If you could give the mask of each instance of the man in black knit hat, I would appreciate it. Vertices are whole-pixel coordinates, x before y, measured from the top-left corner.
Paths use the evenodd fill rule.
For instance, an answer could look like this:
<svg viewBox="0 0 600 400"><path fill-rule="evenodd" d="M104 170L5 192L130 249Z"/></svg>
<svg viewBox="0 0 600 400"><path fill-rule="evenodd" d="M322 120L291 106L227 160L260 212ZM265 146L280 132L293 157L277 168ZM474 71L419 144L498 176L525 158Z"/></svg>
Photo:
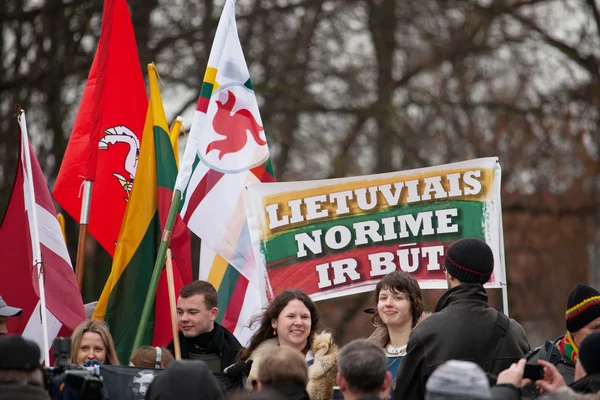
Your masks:
<svg viewBox="0 0 600 400"><path fill-rule="evenodd" d="M444 265L449 286L449 290L441 297L436 306L435 313L415 327L410 336L407 348L408 352L399 368L396 387L392 397L397 400L423 399L425 395L425 384L428 378L439 365L451 359L476 362L486 372L496 375L516 362L528 352L530 347L524 330L516 321L510 319L488 305L488 296L483 286L491 277L494 265L494 257L491 249L484 241L473 238L464 238L451 245L446 252Z"/></svg>
<svg viewBox="0 0 600 400"><path fill-rule="evenodd" d="M600 331L600 293L592 287L578 283L568 296L565 318L567 331L564 336L551 340L546 341L544 345L532 350L527 356L528 364L533 364L538 360L545 360L555 365L567 384L571 384L574 380L575 364L578 360L579 348L586 337L592 333Z"/></svg>

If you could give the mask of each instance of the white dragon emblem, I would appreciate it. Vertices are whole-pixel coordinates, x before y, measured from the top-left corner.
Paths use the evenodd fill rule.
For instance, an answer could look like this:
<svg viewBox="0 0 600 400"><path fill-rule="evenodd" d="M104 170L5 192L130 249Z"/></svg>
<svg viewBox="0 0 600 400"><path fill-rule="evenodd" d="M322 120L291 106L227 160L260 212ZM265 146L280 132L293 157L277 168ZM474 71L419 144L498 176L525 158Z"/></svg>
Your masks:
<svg viewBox="0 0 600 400"><path fill-rule="evenodd" d="M127 196L125 199L127 201L131 192L137 165L140 148L140 142L136 135L124 125L114 127L104 130L105 136L100 139L98 145L98 150L108 150L110 145L114 145L120 143L124 143L129 145L129 150L125 159L125 169L129 176L125 177L117 173L111 174L116 177L122 187L125 191Z"/></svg>

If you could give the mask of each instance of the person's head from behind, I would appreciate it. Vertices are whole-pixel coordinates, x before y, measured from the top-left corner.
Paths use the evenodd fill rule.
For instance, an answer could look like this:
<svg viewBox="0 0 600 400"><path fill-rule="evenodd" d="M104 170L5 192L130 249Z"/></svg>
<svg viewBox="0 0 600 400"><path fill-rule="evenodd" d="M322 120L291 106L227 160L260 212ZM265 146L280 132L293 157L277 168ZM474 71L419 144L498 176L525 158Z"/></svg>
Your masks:
<svg viewBox="0 0 600 400"><path fill-rule="evenodd" d="M374 293L377 306L373 319L373 323L378 326L401 326L409 323L411 328L415 326L422 314L424 309L424 305L420 288L418 283L414 277L406 272L394 271L384 276L377 284Z"/></svg>
<svg viewBox="0 0 600 400"><path fill-rule="evenodd" d="M71 355L70 362L79 365L83 365L89 361L95 360L102 364L115 365L119 364L113 340L108 327L104 321L91 319L84 321L76 327L71 336Z"/></svg>
<svg viewBox="0 0 600 400"><path fill-rule="evenodd" d="M595 332L588 335L583 341L579 349L579 359L575 366L575 380L578 380L588 375L600 375L600 332Z"/></svg>
<svg viewBox="0 0 600 400"><path fill-rule="evenodd" d="M308 383L308 370L304 355L298 350L288 347L281 347L277 352L267 355L260 364L258 371L258 389L261 390L266 387L270 387L276 385L285 385L306 387Z"/></svg>
<svg viewBox="0 0 600 400"><path fill-rule="evenodd" d="M9 317L15 317L21 315L23 309L9 306L0 295L0 335L8 335L8 330L7 323Z"/></svg>
<svg viewBox="0 0 600 400"><path fill-rule="evenodd" d="M306 353L312 344L313 333L317 330L320 317L316 307L308 295L299 290L286 290L275 297L262 315L259 328L253 336L247 349L240 354L240 360L246 360L259 345L266 340L277 337L281 347L291 347Z"/></svg>
<svg viewBox="0 0 600 400"><path fill-rule="evenodd" d="M134 351L131 355L130 360L130 365L141 368L146 368L165 369L175 360L172 354L167 348L161 347L142 346Z"/></svg>
<svg viewBox="0 0 600 400"><path fill-rule="evenodd" d="M489 380L485 372L476 364L472 362L454 360L450 360L439 366L432 374L427 381L425 400L475 400L492 399L489 384Z"/></svg>
<svg viewBox="0 0 600 400"><path fill-rule="evenodd" d="M477 283L482 285L488 282L493 272L494 266L494 258L492 250L486 242L475 238L463 238L453 243L447 250L444 259L444 267L446 271L446 277L450 289L465 283Z"/></svg>
<svg viewBox="0 0 600 400"><path fill-rule="evenodd" d="M352 341L342 348L338 355L338 373L336 379L342 393L345 399L355 399L363 397L379 397L380 393L387 391L391 383L392 378L391 374L387 369L387 358L382 348L371 342L363 339L358 339Z"/></svg>
<svg viewBox="0 0 600 400"><path fill-rule="evenodd" d="M205 281L198 280L190 283L183 287L180 291L177 303L177 321L182 332L185 337L195 337L203 333L210 332L214 329L214 324L218 314L218 295L216 290L213 285Z"/></svg>
<svg viewBox="0 0 600 400"><path fill-rule="evenodd" d="M12 335L4 335L0 337L0 385L4 384L17 383L33 385L44 387L44 378L40 362L41 355L40 350L37 344L20 336Z"/></svg>
<svg viewBox="0 0 600 400"><path fill-rule="evenodd" d="M567 302L567 309L565 314L566 326L568 333L577 346L580 346L585 338L592 333L596 332L600 332L600 292L592 287L582 284L577 284L575 288L570 292Z"/></svg>
<svg viewBox="0 0 600 400"><path fill-rule="evenodd" d="M169 368L157 375L152 382L146 394L146 399L153 400L190 399L217 400L223 398L223 389L217 379L210 371L203 361L195 360L180 360L172 363Z"/></svg>

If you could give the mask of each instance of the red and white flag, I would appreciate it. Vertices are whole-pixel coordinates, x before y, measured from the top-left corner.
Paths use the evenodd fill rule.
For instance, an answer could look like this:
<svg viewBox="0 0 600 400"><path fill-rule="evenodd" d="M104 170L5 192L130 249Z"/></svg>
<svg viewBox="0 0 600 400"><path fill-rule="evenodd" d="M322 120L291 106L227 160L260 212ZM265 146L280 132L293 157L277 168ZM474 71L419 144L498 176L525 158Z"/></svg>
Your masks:
<svg viewBox="0 0 600 400"><path fill-rule="evenodd" d="M86 318L82 298L77 285L70 259L46 182L32 147L26 137L25 113L19 115L19 125L21 146L12 193L6 213L0 225L0 254L2 258L0 265L0 295L10 304L23 309L21 316L9 318L8 323L9 333L20 334L37 343L44 354L43 331L41 316L41 302L37 266L34 261L34 239L32 211L35 207L41 255L46 307L48 340L50 345L63 325L67 331L71 331ZM25 160L25 151L29 153L32 175L28 175Z"/></svg>

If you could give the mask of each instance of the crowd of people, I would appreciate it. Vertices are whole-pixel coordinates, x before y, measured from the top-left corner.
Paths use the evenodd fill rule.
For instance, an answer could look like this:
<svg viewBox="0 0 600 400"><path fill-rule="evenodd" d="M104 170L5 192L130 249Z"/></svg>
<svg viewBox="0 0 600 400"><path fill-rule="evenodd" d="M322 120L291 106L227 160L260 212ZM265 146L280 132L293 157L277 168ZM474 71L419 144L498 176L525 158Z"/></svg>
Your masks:
<svg viewBox="0 0 600 400"><path fill-rule="evenodd" d="M383 277L374 290L375 307L364 311L372 315L374 333L367 339L357 339L338 349L331 331L321 328L319 311L309 296L298 290L286 290L274 298L257 321L258 326L247 347L243 347L232 333L217 323L218 297L215 288L206 281L194 281L180 290L177 307L181 361L174 361L174 341L162 347L144 347L134 350L128 364L136 367L165 369L152 380L144 394L147 399L283 399L312 400L347 399L416 399L439 400L466 399L600 399L600 293L590 286L578 284L568 296L565 315L566 334L532 350L522 325L488 305L488 297L483 285L491 278L494 262L492 251L486 243L478 239L466 238L451 244L445 255L444 265L449 289L438 302L433 313L426 313L419 284L410 273L395 271ZM13 335L0 336L0 399L48 399L40 366L40 351L34 343ZM100 320L85 320L72 334L70 363L82 366L119 364L108 326ZM20 309L8 306L0 297L0 333L7 334L6 319L19 315Z"/></svg>

